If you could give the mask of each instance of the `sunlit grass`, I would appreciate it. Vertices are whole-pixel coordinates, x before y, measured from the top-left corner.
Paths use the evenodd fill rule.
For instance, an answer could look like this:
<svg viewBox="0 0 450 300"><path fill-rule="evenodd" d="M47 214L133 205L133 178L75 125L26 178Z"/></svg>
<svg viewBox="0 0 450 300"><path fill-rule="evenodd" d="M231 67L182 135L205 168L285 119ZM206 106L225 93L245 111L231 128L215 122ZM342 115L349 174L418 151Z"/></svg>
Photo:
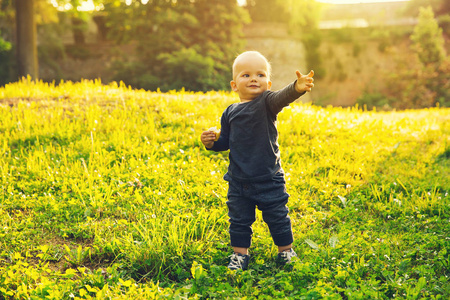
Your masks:
<svg viewBox="0 0 450 300"><path fill-rule="evenodd" d="M26 80L0 87L0 168L1 180L0 227L0 274L0 295L6 298L38 295L56 299L103 297L190 297L232 298L248 296L326 298L356 297L371 299L449 296L449 188L450 110L441 108L396 112L368 112L358 108L322 108L296 102L281 113L278 122L283 167L286 173L296 249L301 257L290 272L277 268L273 260L276 250L260 214L254 228L251 268L247 272L235 274L225 268L230 249L228 245L226 198L227 185L222 178L228 164L227 153L206 152L199 139L202 129L220 125L221 112L238 97L230 93L150 92L132 89L122 84L103 85L100 81L45 83Z"/></svg>

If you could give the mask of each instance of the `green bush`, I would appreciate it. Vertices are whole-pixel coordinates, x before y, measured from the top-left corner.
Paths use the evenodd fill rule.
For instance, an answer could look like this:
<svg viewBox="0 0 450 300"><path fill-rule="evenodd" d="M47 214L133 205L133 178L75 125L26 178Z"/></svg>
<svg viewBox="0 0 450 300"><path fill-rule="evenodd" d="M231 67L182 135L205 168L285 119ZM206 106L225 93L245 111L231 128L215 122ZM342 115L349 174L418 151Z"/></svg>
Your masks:
<svg viewBox="0 0 450 300"><path fill-rule="evenodd" d="M228 85L223 84L228 80L225 78L221 78L220 75L215 72L215 61L210 57L205 57L198 53L195 49L191 48L187 49L185 48L178 51L162 54L158 57L164 66L163 77L168 82L161 82L160 86L162 90L169 90L174 89L178 90L184 88L191 90L198 91L211 89L220 90L228 89Z"/></svg>
<svg viewBox="0 0 450 300"><path fill-rule="evenodd" d="M402 56L398 61L394 72L387 74L388 78L386 86L382 93L388 97L396 100L390 102L390 106L397 109L422 108L438 106L450 107L450 83L449 79L450 69L450 57L446 53L442 33L442 29L438 27L432 9L429 7L420 9L419 23L415 26L410 38L412 42L411 47L415 56Z"/></svg>
<svg viewBox="0 0 450 300"><path fill-rule="evenodd" d="M7 41L6 41L0 37L0 85L3 85L11 81L12 77L11 72L11 67L13 59L12 44Z"/></svg>
<svg viewBox="0 0 450 300"><path fill-rule="evenodd" d="M306 52L306 60L309 68L315 70L315 79L323 79L326 75L326 70L323 65L322 56L320 52L319 47L322 41L322 37L320 31L316 29L306 33L302 36L302 42L305 48Z"/></svg>
<svg viewBox="0 0 450 300"><path fill-rule="evenodd" d="M371 93L365 92L358 98L356 103L361 107L367 109L367 110L371 110L375 108L390 109L391 107L392 102L395 101L395 100L384 95L380 93Z"/></svg>
<svg viewBox="0 0 450 300"><path fill-rule="evenodd" d="M439 64L445 59L446 55L444 46L445 42L442 33L442 29L438 25L437 21L435 20L433 11L431 7L420 8L419 21L415 27L411 39L413 43L413 47L423 65L433 64L435 63Z"/></svg>
<svg viewBox="0 0 450 300"><path fill-rule="evenodd" d="M132 39L137 41L134 63L125 57L122 61L114 64L112 71L116 80L120 80L135 87L150 89L160 88L164 90L184 88L195 91L216 89L228 89L231 75L231 66L235 57L241 50L243 44L242 35L242 25L248 21L248 13L233 0L199 0L195 1L155 1L146 5L139 1L133 1L132 6L117 2L119 5L105 4L106 20L111 40L119 44L128 42Z"/></svg>

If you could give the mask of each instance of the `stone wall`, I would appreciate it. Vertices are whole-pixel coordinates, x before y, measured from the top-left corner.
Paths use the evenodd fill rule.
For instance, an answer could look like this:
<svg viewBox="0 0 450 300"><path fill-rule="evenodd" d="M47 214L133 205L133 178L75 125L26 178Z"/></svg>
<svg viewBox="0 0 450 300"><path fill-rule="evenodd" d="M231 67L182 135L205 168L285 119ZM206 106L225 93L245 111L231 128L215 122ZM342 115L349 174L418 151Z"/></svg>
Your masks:
<svg viewBox="0 0 450 300"><path fill-rule="evenodd" d="M391 47L382 53L378 49L379 43L360 36L355 36L351 42L343 42L337 43L325 36L319 49L322 56L322 62L326 72L325 76L321 80L316 79L313 91L300 98L300 101L308 102L312 101L321 105L348 106L354 104L358 98L367 90L379 90L385 80L384 76L395 67L394 61L397 56L407 54L410 42L406 40ZM305 74L309 72L306 60L306 53L302 43L290 35L286 25L277 23L251 23L244 28L246 43L245 50L256 50L265 55L272 65L272 90L277 90L292 82L296 79L295 71L298 70ZM62 79L76 81L82 79L92 79L101 78L104 83L111 81L111 75L108 71L112 60L123 55L133 55L133 44L116 47L111 44L104 43L88 43L86 47L92 55L84 59L74 59L69 56L57 62L58 68L47 66L44 62L40 62L40 75L43 80L49 81ZM354 54L356 45L359 49L358 54Z"/></svg>
<svg viewBox="0 0 450 300"><path fill-rule="evenodd" d="M272 68L272 90L277 90L292 82L297 78L295 73L296 69L303 73L310 72L306 65L305 54L305 50L303 44L290 36L286 25L278 23L254 23L247 25L244 29L244 33L247 43L245 50L255 50L261 52L270 61ZM312 100L308 94L300 99L307 102Z"/></svg>

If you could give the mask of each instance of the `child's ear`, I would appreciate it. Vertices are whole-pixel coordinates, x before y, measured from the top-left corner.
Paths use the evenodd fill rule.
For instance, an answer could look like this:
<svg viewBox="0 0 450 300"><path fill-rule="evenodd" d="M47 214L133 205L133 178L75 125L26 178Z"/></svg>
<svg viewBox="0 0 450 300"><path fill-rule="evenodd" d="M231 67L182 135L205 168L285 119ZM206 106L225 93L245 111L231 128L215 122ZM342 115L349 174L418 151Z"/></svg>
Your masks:
<svg viewBox="0 0 450 300"><path fill-rule="evenodd" d="M272 85L272 82L270 81L268 81L268 90L270 90Z"/></svg>
<svg viewBox="0 0 450 300"><path fill-rule="evenodd" d="M237 86L235 81L233 80L229 82L231 83L230 84L233 91L237 92Z"/></svg>

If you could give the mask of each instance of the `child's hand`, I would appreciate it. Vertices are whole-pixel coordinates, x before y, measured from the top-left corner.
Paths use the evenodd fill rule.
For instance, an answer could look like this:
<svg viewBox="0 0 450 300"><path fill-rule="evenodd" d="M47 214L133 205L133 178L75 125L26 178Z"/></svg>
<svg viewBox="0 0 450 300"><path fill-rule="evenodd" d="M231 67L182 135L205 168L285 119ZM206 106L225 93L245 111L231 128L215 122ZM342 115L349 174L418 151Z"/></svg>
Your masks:
<svg viewBox="0 0 450 300"><path fill-rule="evenodd" d="M304 75L299 71L298 70L296 71L297 77L297 81L295 87L297 91L301 93L306 91L311 92L312 87L314 87L314 83L313 75L314 77L314 72L315 71L311 70L308 75Z"/></svg>
<svg viewBox="0 0 450 300"><path fill-rule="evenodd" d="M205 146L207 148L212 148L216 139L216 134L214 131L208 130L201 133L201 141Z"/></svg>

